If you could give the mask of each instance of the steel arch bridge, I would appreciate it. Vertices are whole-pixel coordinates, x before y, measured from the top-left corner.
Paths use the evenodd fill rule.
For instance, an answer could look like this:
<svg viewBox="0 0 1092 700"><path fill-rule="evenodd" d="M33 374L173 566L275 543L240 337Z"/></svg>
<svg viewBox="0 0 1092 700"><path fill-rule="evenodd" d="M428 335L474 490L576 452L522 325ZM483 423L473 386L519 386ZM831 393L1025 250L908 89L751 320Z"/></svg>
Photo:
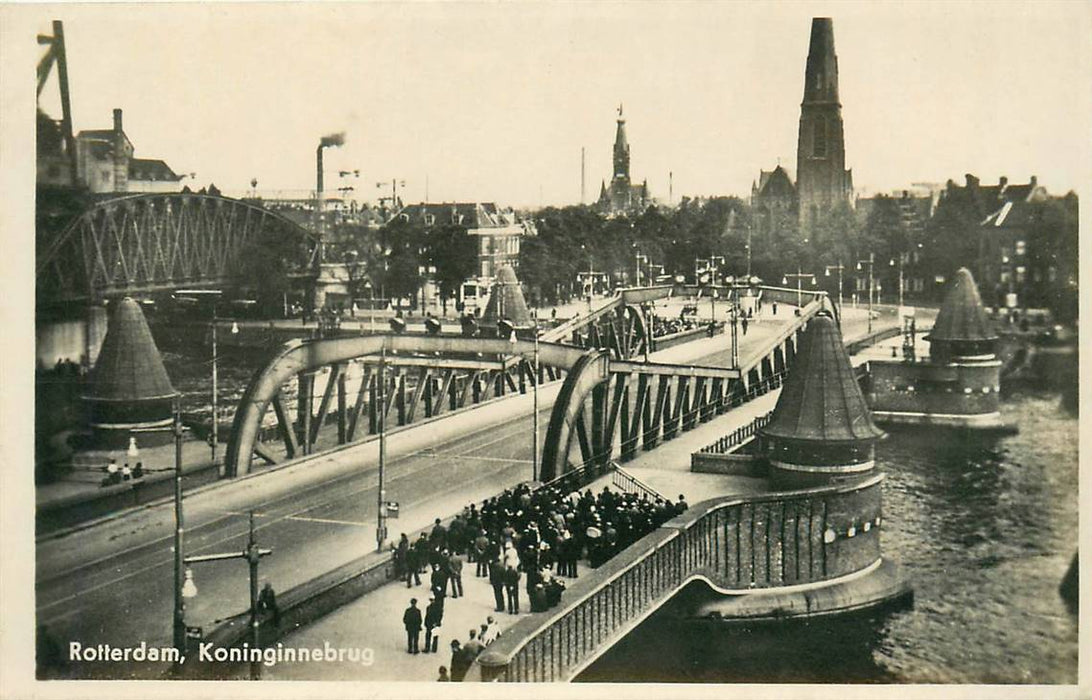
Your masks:
<svg viewBox="0 0 1092 700"><path fill-rule="evenodd" d="M589 349L557 342L390 334L288 342L246 388L235 415L225 458L225 476L234 477L251 472L255 455L270 464L311 453L320 430L332 414L337 422L337 445L362 440L365 433L376 433L381 418L386 426L400 426L472 406L511 393L524 393L532 386L563 377L546 431L541 477L544 482L583 466L606 467L616 451L621 462L634 458L643 444L645 451L779 385L794 358L799 334L825 303L821 298L806 305L799 316L768 342L742 359L738 368L690 366L626 359L607 347ZM539 371L536 375L532 362L537 350ZM266 420L271 406L274 421ZM289 404L295 397L294 415Z"/></svg>
<svg viewBox="0 0 1092 700"><path fill-rule="evenodd" d="M195 286L225 285L238 277L242 252L266 230L288 237L296 246L291 268L301 275L311 270L318 249L316 236L289 219L255 204L216 195L191 193L129 194L101 200L77 216L55 236L39 241L36 268L38 303L64 303L99 299L124 294L138 294Z"/></svg>

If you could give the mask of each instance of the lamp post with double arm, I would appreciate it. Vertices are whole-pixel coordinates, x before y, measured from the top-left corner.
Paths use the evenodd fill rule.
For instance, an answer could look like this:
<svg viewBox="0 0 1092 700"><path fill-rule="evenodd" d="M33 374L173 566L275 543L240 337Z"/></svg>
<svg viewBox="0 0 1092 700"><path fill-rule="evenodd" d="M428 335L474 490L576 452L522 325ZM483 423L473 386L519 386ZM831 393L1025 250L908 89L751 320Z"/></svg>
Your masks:
<svg viewBox="0 0 1092 700"><path fill-rule="evenodd" d="M864 265L868 265L868 333L872 332L873 291L873 286L874 279L873 275L874 259L874 254L870 252L868 260L858 260L856 267L857 271L862 271Z"/></svg>

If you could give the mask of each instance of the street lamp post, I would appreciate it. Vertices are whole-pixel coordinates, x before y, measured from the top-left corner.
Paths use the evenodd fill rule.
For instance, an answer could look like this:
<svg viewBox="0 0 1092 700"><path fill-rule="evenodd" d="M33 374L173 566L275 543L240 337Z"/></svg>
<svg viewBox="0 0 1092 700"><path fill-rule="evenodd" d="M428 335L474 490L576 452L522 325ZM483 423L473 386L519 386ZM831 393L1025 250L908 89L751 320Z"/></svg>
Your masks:
<svg viewBox="0 0 1092 700"><path fill-rule="evenodd" d="M182 441L184 430L181 420L180 398L175 398L174 417L172 428L175 444L175 473L174 496L175 523L174 542L174 602L173 625L173 645L180 655L184 656L186 643L183 594L184 576L184 554L183 550L184 518L182 504Z"/></svg>
<svg viewBox="0 0 1092 700"><path fill-rule="evenodd" d="M539 411L538 388L540 376L539 336L538 311L536 307L533 312L534 330L534 366L533 389L533 469L532 481L537 481L539 473L539 454L538 450L539 438Z"/></svg>
<svg viewBox="0 0 1092 700"><path fill-rule="evenodd" d="M636 286L641 287L641 265L642 260L646 266L650 266L648 256L638 253L635 258L636 260L636 267L637 271L636 278ZM650 269L648 277L651 278L651 270ZM651 286L651 280L649 278L649 286Z"/></svg>
<svg viewBox="0 0 1092 700"><path fill-rule="evenodd" d="M825 268L825 276L830 276L831 271L837 271L838 275L838 303L839 317L841 313L843 301L843 272L845 268L840 259L837 265L827 265Z"/></svg>
<svg viewBox="0 0 1092 700"><path fill-rule="evenodd" d="M211 430L209 441L212 465L216 464L218 445L218 364L217 331L217 310L214 302L211 337L212 343L212 373Z"/></svg>
<svg viewBox="0 0 1092 700"><path fill-rule="evenodd" d="M902 253L900 252L897 264L898 268L898 305L901 309L903 305L903 264ZM896 266L896 261L892 258L889 263L890 266Z"/></svg>
<svg viewBox="0 0 1092 700"><path fill-rule="evenodd" d="M711 274L711 318L715 323L715 303L717 292L717 274L725 263L725 258L722 256L711 256L709 259Z"/></svg>
<svg viewBox="0 0 1092 700"><path fill-rule="evenodd" d="M381 552L386 538L386 517L384 495L384 486L386 451L385 424L386 403L385 392L385 359L386 349L385 344L381 350L378 381L379 385L378 401L379 462L377 500L377 551Z"/></svg>
<svg viewBox="0 0 1092 700"><path fill-rule="evenodd" d="M805 278L809 278L814 285L815 281L815 276L810 273L802 273L800 267L798 266L798 273L788 273L783 276L782 284L788 284L788 278L795 278L797 289L797 307L798 309L802 308L802 280Z"/></svg>
<svg viewBox="0 0 1092 700"><path fill-rule="evenodd" d="M248 562L249 576L249 594L250 601L249 612L250 644L252 649L260 649L260 621L258 613L258 602L259 598L258 583L259 564L261 557L272 554L272 550L259 548L255 540L254 511L249 512L249 533L248 542L245 551L192 556L184 559L184 564L190 564L239 558L244 558ZM257 680L260 676L260 662L251 662L251 678ZM192 573L187 571L190 590L189 597L196 596L196 587L193 581Z"/></svg>
<svg viewBox="0 0 1092 700"><path fill-rule="evenodd" d="M863 264L868 266L868 333L872 332L873 291L873 278L874 254L870 252L868 260L858 260L856 269L861 272Z"/></svg>
<svg viewBox="0 0 1092 700"><path fill-rule="evenodd" d="M729 285L730 312L731 332L731 352L732 368L737 369L739 365L738 354L738 323L740 312L740 304L735 284L736 279L729 277L727 281Z"/></svg>

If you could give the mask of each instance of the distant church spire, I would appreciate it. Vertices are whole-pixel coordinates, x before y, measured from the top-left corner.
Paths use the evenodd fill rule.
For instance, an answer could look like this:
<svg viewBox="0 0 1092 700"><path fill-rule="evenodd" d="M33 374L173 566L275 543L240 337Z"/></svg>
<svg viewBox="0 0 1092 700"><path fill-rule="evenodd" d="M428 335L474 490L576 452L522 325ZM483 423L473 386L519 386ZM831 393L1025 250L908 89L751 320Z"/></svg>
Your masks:
<svg viewBox="0 0 1092 700"><path fill-rule="evenodd" d="M630 182L630 148L626 136L622 104L620 103L618 110L619 115L617 120L616 137L613 150L613 161L614 165L613 180L627 186Z"/></svg>
<svg viewBox="0 0 1092 700"><path fill-rule="evenodd" d="M797 184L801 233L806 236L819 215L840 203L852 201L852 172L845 169L844 129L838 92L838 67L834 44L833 24L831 18L813 18L805 76L804 90L799 127L797 159Z"/></svg>

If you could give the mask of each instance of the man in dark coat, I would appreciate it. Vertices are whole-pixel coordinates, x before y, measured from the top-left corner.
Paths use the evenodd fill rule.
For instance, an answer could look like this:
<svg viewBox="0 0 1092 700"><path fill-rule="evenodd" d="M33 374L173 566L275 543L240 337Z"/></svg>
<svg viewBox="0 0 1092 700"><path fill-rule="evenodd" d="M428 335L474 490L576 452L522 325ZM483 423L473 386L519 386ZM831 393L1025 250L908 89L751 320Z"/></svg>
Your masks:
<svg viewBox="0 0 1092 700"><path fill-rule="evenodd" d="M473 543L473 551L476 564L476 577L484 577L488 575L489 561L488 553L490 542L484 530L479 530L479 533Z"/></svg>
<svg viewBox="0 0 1092 700"><path fill-rule="evenodd" d="M260 612L267 612L271 613L275 627L280 627L280 610L277 604L274 590L270 582L265 582L258 599L258 608Z"/></svg>
<svg viewBox="0 0 1092 700"><path fill-rule="evenodd" d="M447 530L442 524L440 518L436 518L428 540L430 545L436 549L441 549L447 545Z"/></svg>
<svg viewBox="0 0 1092 700"><path fill-rule="evenodd" d="M441 627L443 616L443 605L433 596L430 600L425 612L424 624L426 631L424 653L436 653L438 649L438 633L434 633L433 629Z"/></svg>
<svg viewBox="0 0 1092 700"><path fill-rule="evenodd" d="M430 582L432 594L438 599L442 599L446 595L446 591L448 580L448 574L446 569L437 564L433 566Z"/></svg>
<svg viewBox="0 0 1092 700"><path fill-rule="evenodd" d="M406 573L407 561L410 544L406 533L401 533L400 539L394 553L393 557L395 572L395 576L400 579L404 578Z"/></svg>
<svg viewBox="0 0 1092 700"><path fill-rule="evenodd" d="M457 598L463 595L462 577L463 559L461 554L456 550L450 553L447 563L447 571L451 585L451 594L452 598Z"/></svg>
<svg viewBox="0 0 1092 700"><path fill-rule="evenodd" d="M493 589L495 600L495 612L504 612L505 608L504 596L503 592L505 584L505 571L499 555L489 564L489 582Z"/></svg>
<svg viewBox="0 0 1092 700"><path fill-rule="evenodd" d="M519 586L521 575L516 567L510 566L505 572L505 584L508 600L508 614L519 614Z"/></svg>
<svg viewBox="0 0 1092 700"><path fill-rule="evenodd" d="M404 574L407 587L421 584L419 571L420 565L419 552L417 546L408 546L405 552L404 567Z"/></svg>
<svg viewBox="0 0 1092 700"><path fill-rule="evenodd" d="M458 640L452 640L451 644L452 654L450 665L450 675L451 681L459 682L463 680L470 666L471 661L462 649Z"/></svg>
<svg viewBox="0 0 1092 700"><path fill-rule="evenodd" d="M419 637L422 624L422 618L421 611L416 607L417 603L417 598L412 598L409 606L404 613L403 618L403 622L407 635L408 654L418 654Z"/></svg>

